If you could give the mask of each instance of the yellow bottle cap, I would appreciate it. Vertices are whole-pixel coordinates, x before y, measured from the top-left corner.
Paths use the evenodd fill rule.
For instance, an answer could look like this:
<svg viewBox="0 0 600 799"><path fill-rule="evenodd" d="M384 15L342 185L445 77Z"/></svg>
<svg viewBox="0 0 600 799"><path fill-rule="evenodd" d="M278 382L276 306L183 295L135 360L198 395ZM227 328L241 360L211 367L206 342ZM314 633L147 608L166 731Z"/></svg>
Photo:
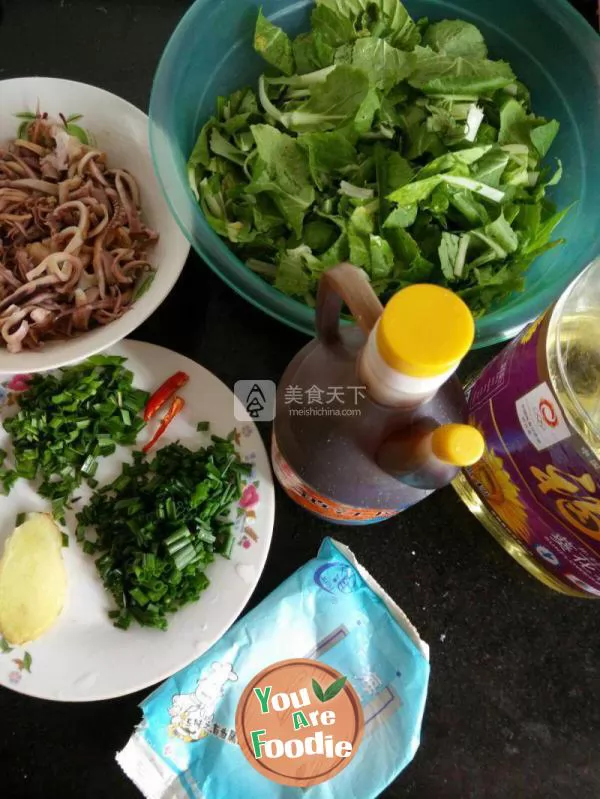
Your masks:
<svg viewBox="0 0 600 799"><path fill-rule="evenodd" d="M425 378L438 376L456 367L469 350L474 340L475 329L473 317L468 307L456 294L439 286L427 284L419 284L405 288L394 295L386 305L379 321L377 332L377 347L382 358L390 367L412 377Z"/></svg>
<svg viewBox="0 0 600 799"><path fill-rule="evenodd" d="M461 424L447 424L436 429L432 436L432 449L435 456L445 462L461 468L475 464L483 456L485 445L483 435L473 426Z"/></svg>

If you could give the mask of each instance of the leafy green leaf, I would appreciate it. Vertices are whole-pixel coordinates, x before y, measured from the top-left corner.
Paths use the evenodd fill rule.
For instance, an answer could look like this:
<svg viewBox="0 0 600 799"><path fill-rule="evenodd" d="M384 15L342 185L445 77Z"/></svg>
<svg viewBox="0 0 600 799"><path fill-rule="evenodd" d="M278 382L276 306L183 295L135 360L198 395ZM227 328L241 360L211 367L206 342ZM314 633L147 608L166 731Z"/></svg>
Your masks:
<svg viewBox="0 0 600 799"><path fill-rule="evenodd" d="M404 108L400 118L400 126L404 135L403 155L410 160L418 159L426 153L429 153L435 157L445 153L446 149L439 136L428 128L426 123L427 115L423 107L415 103Z"/></svg>
<svg viewBox="0 0 600 799"><path fill-rule="evenodd" d="M408 77L413 67L413 60L410 54L397 49L384 40L376 37L359 38L353 48L351 64L362 71L369 77L370 84L386 92Z"/></svg>
<svg viewBox="0 0 600 799"><path fill-rule="evenodd" d="M203 126L199 134L189 159L188 164L195 165L200 164L208 169L210 162L210 154L208 142L209 133L213 128L217 121L213 117Z"/></svg>
<svg viewBox="0 0 600 799"><path fill-rule="evenodd" d="M301 34L293 41L293 53L298 73L301 75L325 68L333 64L334 56L334 48L328 43L326 39L320 31L316 30L307 34Z"/></svg>
<svg viewBox="0 0 600 799"><path fill-rule="evenodd" d="M380 236L371 234L369 237L370 255L370 267L369 272L370 276L374 282L386 278L391 274L394 267L395 259L392 248L386 239Z"/></svg>
<svg viewBox="0 0 600 799"><path fill-rule="evenodd" d="M396 257L404 267L410 267L422 254L417 243L407 230L400 226L386 223L384 230L387 239L394 251Z"/></svg>
<svg viewBox="0 0 600 799"><path fill-rule="evenodd" d="M487 58L487 47L479 29L470 23L460 20L445 20L428 25L423 37L423 44L442 54L455 57L460 56L482 59Z"/></svg>
<svg viewBox="0 0 600 799"><path fill-rule="evenodd" d="M518 236L513 229L502 213L494 221L486 225L482 228L473 230L472 235L476 236L488 246L498 259L504 259L507 255L516 251L519 245L519 240Z"/></svg>
<svg viewBox="0 0 600 799"><path fill-rule="evenodd" d="M502 176L509 162L509 154L501 149L495 147L486 152L473 166L472 173L474 178L490 186L498 188L500 187Z"/></svg>
<svg viewBox="0 0 600 799"><path fill-rule="evenodd" d="M249 194L256 194L265 193L270 197L285 221L296 237L300 238L305 215L314 201L314 190L310 185L298 190L294 190L291 185L286 185L266 177L249 184L246 190Z"/></svg>
<svg viewBox="0 0 600 799"><path fill-rule="evenodd" d="M429 48L417 47L415 51L416 65L408 80L410 85L428 94L447 96L490 97L496 91L515 81L514 73L508 64L502 61L495 61L470 57L454 56L436 53Z"/></svg>
<svg viewBox="0 0 600 799"><path fill-rule="evenodd" d="M414 171L408 160L403 157L397 152L391 152L387 157L386 163L387 179L386 194L398 189L407 184L414 178Z"/></svg>
<svg viewBox="0 0 600 799"><path fill-rule="evenodd" d="M457 259L460 243L460 236L451 233L443 232L441 242L438 249L439 258L442 271L447 280L451 282L455 280L454 267Z"/></svg>
<svg viewBox="0 0 600 799"><path fill-rule="evenodd" d="M294 71L295 66L292 43L286 33L268 20L260 8L256 25L254 37L254 48L267 62L274 66L286 75L291 75Z"/></svg>
<svg viewBox="0 0 600 799"><path fill-rule="evenodd" d="M371 87L367 92L362 102L357 111L353 125L355 131L360 135L364 135L368 134L372 127L374 122L375 116L379 110L381 105L381 99L379 94L375 88Z"/></svg>
<svg viewBox="0 0 600 799"><path fill-rule="evenodd" d="M253 192L270 192L275 203L292 228L300 235L305 213L315 200L315 193L311 181L307 155L296 139L268 125L255 125L250 127L256 143L259 157L267 170L249 185L247 190Z"/></svg>
<svg viewBox="0 0 600 799"><path fill-rule="evenodd" d="M220 132L217 128L213 128L209 136L210 145L210 149L213 153L233 162L239 166L243 166L246 160L246 155L228 141Z"/></svg>
<svg viewBox="0 0 600 799"><path fill-rule="evenodd" d="M503 105L500 111L500 118L501 122L498 140L500 144L524 144L538 157L544 157L550 148L559 130L559 123L555 120L547 121L542 118L527 114L523 104L515 99L509 99Z"/></svg>
<svg viewBox="0 0 600 799"><path fill-rule="evenodd" d="M320 263L324 269L334 266L349 259L349 247L348 236L345 232L340 235L336 241L320 258Z"/></svg>
<svg viewBox="0 0 600 799"><path fill-rule="evenodd" d="M384 223L384 229L398 227L403 228L407 228L414 224L418 211L417 203L413 205L407 205L400 206L391 212L386 219Z"/></svg>
<svg viewBox="0 0 600 799"><path fill-rule="evenodd" d="M562 178L563 174L563 168L561 160L557 158L557 167L553 175L546 181L545 186L552 186L558 184Z"/></svg>
<svg viewBox="0 0 600 799"><path fill-rule="evenodd" d="M438 186L442 179L442 175L436 175L420 180L416 180L403 186L389 195L388 199L398 203L402 207L410 206L418 203L427 198L436 186Z"/></svg>
<svg viewBox="0 0 600 799"><path fill-rule="evenodd" d="M312 253L309 247L304 244L294 249L286 250L279 260L276 275L275 286L285 293L302 297L314 288L318 274L321 270L320 262Z"/></svg>
<svg viewBox="0 0 600 799"><path fill-rule="evenodd" d="M518 143L529 145L530 141L530 136L531 122L528 122L528 116L526 111L521 103L515 99L511 98L500 108L500 126L498 138L499 145Z"/></svg>
<svg viewBox="0 0 600 799"><path fill-rule="evenodd" d="M477 196L468 191L455 191L450 198L450 203L456 210L466 221L467 225L476 226L481 226L487 224L489 220L489 214L487 209L477 198ZM464 227L463 223L460 227Z"/></svg>
<svg viewBox="0 0 600 799"><path fill-rule="evenodd" d="M251 130L257 146L258 155L266 166L270 176L275 177L294 188L301 188L310 182L307 155L299 144L299 140L281 132L270 125L261 124L251 126Z"/></svg>
<svg viewBox="0 0 600 799"><path fill-rule="evenodd" d="M549 242L554 231L570 210L571 206L553 214L548 217L538 226L533 235L530 236L524 248L524 253L530 253L544 246Z"/></svg>
<svg viewBox="0 0 600 799"><path fill-rule="evenodd" d="M313 32L319 35L322 41L332 48L332 49L348 43L352 41L356 38L356 33L352 20L341 11L341 9L336 9L333 4L318 3L311 13L311 20Z"/></svg>
<svg viewBox="0 0 600 799"><path fill-rule="evenodd" d="M354 118L369 90L368 77L360 70L343 64L335 67L327 76L324 82L315 85L311 90L310 97L295 110L284 114L283 121L286 126L297 131L324 131L342 127Z"/></svg>
<svg viewBox="0 0 600 799"><path fill-rule="evenodd" d="M32 657L30 653L26 651L24 654L23 659L23 670L28 671L26 672L31 673Z"/></svg>
<svg viewBox="0 0 600 799"><path fill-rule="evenodd" d="M415 24L403 4L398 0L316 0L317 8L327 7L339 17L350 21L354 35L375 35L385 39L395 47L406 50L411 50L420 40L420 34Z"/></svg>
<svg viewBox="0 0 600 799"><path fill-rule="evenodd" d="M314 252L325 252L337 240L339 232L335 225L323 219L317 219L305 224L303 231L303 240L308 247Z"/></svg>
<svg viewBox="0 0 600 799"><path fill-rule="evenodd" d="M357 162L357 152L346 133L334 131L320 132L301 134L297 140L299 145L307 152L310 172L313 181L318 189L322 190L333 182L333 178L344 170Z"/></svg>
<svg viewBox="0 0 600 799"><path fill-rule="evenodd" d="M530 132L531 140L541 157L545 156L549 150L559 130L560 126L556 120L552 120L535 128Z"/></svg>
<svg viewBox="0 0 600 799"><path fill-rule="evenodd" d="M361 233L354 225L349 225L347 234L348 238L350 262L354 265L369 270L371 261L369 241L369 234Z"/></svg>
<svg viewBox="0 0 600 799"><path fill-rule="evenodd" d="M431 161L417 173L417 179L420 179L447 172L456 175L469 176L470 172L467 167L471 166L489 152L491 146L476 146L466 149L449 152Z"/></svg>

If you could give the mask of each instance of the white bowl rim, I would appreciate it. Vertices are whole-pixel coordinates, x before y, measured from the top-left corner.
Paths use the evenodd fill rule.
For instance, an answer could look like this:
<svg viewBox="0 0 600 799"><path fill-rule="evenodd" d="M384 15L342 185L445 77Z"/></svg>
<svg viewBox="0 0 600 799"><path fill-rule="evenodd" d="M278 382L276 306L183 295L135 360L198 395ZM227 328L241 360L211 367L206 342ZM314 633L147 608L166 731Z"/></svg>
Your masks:
<svg viewBox="0 0 600 799"><path fill-rule="evenodd" d="M2 347L0 351L0 375L46 371L78 362L107 349L128 336L151 316L169 294L178 279L189 254L190 246L173 217L157 180L150 151L148 134L149 122L147 114L129 101L107 90L87 83L60 78L31 75L0 80L0 91L34 82L41 93L46 88L56 92L62 90L88 92L118 108L120 119L125 115L141 130L143 126L145 144L144 151L149 167L145 180L153 183L152 191L161 207L159 224L154 223L161 236L169 240L168 253L162 264L156 263L156 277L147 292L119 319L73 338L48 342L41 350L27 350L12 354ZM148 193L148 188L141 187L144 193Z"/></svg>

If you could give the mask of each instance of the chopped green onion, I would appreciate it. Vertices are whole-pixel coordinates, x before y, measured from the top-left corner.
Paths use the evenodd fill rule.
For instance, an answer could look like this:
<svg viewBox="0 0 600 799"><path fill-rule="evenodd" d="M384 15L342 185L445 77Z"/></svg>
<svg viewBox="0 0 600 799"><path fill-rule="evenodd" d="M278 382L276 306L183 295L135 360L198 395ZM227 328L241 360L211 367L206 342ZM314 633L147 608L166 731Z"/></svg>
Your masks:
<svg viewBox="0 0 600 799"><path fill-rule="evenodd" d="M234 536L230 533L224 540L219 552L222 556L228 559L231 557L234 541Z"/></svg>
<svg viewBox="0 0 600 799"><path fill-rule="evenodd" d="M125 358L99 355L77 365L53 373L33 375L27 390L17 395L18 414L3 421L3 426L11 437L15 464L14 470L4 469L0 458L0 481L5 492L9 493L16 479L40 480L39 494L51 501L54 515L59 519L70 505L73 493L84 479L92 488L98 486L94 478L100 457L112 454L118 445L133 445L144 423L140 416L148 397L147 393L132 387L133 374L123 366Z"/></svg>
<svg viewBox="0 0 600 799"><path fill-rule="evenodd" d="M204 572L217 553L230 558L235 540L230 512L232 504L242 496L242 476L248 472L248 465L241 462L234 444L234 435L226 438L213 437L209 446L193 451L177 442L160 449L150 462L141 452L134 452L132 463L123 465L121 473L113 482L96 492L88 505L77 514L76 538L88 553L97 554L96 567L106 588L112 595L118 610L110 611L114 625L125 630L133 622L166 630L169 614L190 602L196 601L209 582ZM94 530L96 536L92 543L86 536L88 530Z"/></svg>
<svg viewBox="0 0 600 799"><path fill-rule="evenodd" d="M192 544L189 544L174 555L174 561L177 569L182 570L196 558L196 552Z"/></svg>
<svg viewBox="0 0 600 799"><path fill-rule="evenodd" d="M81 472L89 477L93 477L97 471L98 463L96 458L91 455L89 455L81 466Z"/></svg>

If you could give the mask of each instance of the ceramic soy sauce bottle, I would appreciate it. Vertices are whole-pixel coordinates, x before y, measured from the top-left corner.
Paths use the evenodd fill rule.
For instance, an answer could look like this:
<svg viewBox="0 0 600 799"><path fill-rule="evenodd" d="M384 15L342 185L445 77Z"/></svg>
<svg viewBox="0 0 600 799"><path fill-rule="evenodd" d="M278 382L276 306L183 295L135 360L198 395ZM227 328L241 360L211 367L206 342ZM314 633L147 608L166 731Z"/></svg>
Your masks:
<svg viewBox="0 0 600 799"><path fill-rule="evenodd" d="M467 408L463 390L454 372L474 341L474 319L460 297L441 287L427 284L410 286L396 293L383 309L363 272L349 264L342 264L326 272L320 281L316 316L317 338L304 347L288 366L278 387L277 409L272 442L272 457L275 474L287 494L304 508L329 521L346 524L370 524L395 515L451 481L461 467L477 462L483 451L483 440L478 431L466 424ZM342 302L349 308L357 324L339 326Z"/></svg>

